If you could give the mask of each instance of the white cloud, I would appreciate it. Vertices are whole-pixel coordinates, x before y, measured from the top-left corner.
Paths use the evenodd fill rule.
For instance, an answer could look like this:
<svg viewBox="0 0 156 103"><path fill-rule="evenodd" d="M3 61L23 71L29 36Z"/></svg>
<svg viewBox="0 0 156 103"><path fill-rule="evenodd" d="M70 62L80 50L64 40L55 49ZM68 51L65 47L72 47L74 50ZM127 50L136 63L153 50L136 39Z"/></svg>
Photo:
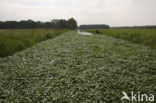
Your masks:
<svg viewBox="0 0 156 103"><path fill-rule="evenodd" d="M156 0L4 0L0 0L0 20L15 20L30 19L44 21L50 21L51 19L58 18L63 18L67 19L68 18L73 17L77 20L79 24L95 24L93 23L100 24L108 24L112 26L129 25L139 25L156 24L155 17L156 19Z"/></svg>

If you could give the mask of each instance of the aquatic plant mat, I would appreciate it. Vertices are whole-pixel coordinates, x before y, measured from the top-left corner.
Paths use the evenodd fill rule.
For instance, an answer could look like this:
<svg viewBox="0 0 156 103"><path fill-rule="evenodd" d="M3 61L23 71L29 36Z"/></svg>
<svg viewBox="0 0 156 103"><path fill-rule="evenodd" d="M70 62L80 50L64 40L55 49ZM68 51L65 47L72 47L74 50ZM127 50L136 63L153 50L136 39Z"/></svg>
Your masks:
<svg viewBox="0 0 156 103"><path fill-rule="evenodd" d="M122 94L123 91L129 94L133 91L136 93L139 92L148 94L155 93L156 89L156 54L155 50L143 45L138 44L134 44L130 42L118 39L104 35L89 35L91 36L80 35L73 31L71 31L54 38L40 43L32 47L17 53L12 56L0 58L0 102L29 103L41 103L45 102L54 103L104 103L121 102Z"/></svg>

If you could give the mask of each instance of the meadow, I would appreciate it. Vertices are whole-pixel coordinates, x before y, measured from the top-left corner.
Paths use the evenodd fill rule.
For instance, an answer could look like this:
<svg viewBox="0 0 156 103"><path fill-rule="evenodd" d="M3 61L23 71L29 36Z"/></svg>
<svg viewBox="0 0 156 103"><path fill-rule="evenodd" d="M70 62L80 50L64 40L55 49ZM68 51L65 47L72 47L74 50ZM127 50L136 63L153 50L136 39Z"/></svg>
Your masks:
<svg viewBox="0 0 156 103"><path fill-rule="evenodd" d="M0 32L0 57L4 57L10 55L11 55L21 50L23 50L27 48L28 47L34 46L33 45L48 39L50 39L63 33L67 32L67 30L62 30L46 29L1 29Z"/></svg>
<svg viewBox="0 0 156 103"><path fill-rule="evenodd" d="M96 30L98 30L100 35L101 34L102 34L115 37L115 38L119 38L125 40L127 40L135 43L139 43L144 45L149 46L152 48L156 48L156 31L155 29L151 30L153 29L88 29L87 31L89 32L96 33Z"/></svg>
<svg viewBox="0 0 156 103"><path fill-rule="evenodd" d="M121 99L123 96L123 92L124 90L129 96L132 90L136 95L139 91L140 94L154 94L156 89L156 69L155 71L156 63L156 51L147 46L140 44L135 44L131 42L105 35L81 35L73 31L71 31L56 37L52 39L47 40L37 44L32 47L22 51L15 53L14 55L3 58L0 58L0 103L122 103ZM145 97L143 102L142 100L141 103L146 103L151 101L145 101ZM125 103L132 101L125 101Z"/></svg>

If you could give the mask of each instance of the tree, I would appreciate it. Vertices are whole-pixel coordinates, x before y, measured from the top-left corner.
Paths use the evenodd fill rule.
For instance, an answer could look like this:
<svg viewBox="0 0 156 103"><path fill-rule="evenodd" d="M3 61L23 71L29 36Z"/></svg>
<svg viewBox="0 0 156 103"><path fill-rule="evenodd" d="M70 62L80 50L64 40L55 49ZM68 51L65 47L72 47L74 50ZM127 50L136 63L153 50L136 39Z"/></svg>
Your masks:
<svg viewBox="0 0 156 103"><path fill-rule="evenodd" d="M93 25L80 25L80 27L78 28L83 29L109 29L110 28L109 25L103 24L98 25L100 24L95 24Z"/></svg>
<svg viewBox="0 0 156 103"><path fill-rule="evenodd" d="M55 19L50 22L42 22L38 21L36 22L32 20L28 19L30 20L24 20L17 22L19 21L6 21L4 22L0 21L0 29L32 29L32 32L34 28L48 28L63 29L75 29L77 28L77 24L76 20L75 20L72 18L68 20L68 21L64 19Z"/></svg>
<svg viewBox="0 0 156 103"><path fill-rule="evenodd" d="M67 25L69 29L76 29L77 27L77 23L75 19L74 18L70 18L69 20L68 18Z"/></svg>

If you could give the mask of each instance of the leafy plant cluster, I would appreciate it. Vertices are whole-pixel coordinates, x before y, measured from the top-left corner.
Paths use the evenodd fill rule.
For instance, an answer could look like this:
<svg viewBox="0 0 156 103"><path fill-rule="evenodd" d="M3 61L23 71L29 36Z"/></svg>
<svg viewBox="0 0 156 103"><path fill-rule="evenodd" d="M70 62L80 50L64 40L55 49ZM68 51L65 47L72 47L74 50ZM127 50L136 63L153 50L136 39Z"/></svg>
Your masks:
<svg viewBox="0 0 156 103"><path fill-rule="evenodd" d="M0 57L3 57L14 54L16 52L27 48L28 47L33 46L35 44L48 39L52 38L61 34L67 32L67 30L59 30L43 29L15 29L17 30L13 29L9 29L5 30L0 30Z"/></svg>
<svg viewBox="0 0 156 103"><path fill-rule="evenodd" d="M21 103L121 103L122 93L124 91L129 94L131 91L143 93L148 94L154 94L156 90L156 51L148 47L138 44L134 44L130 42L104 35L94 35L88 36L78 34L72 31L73 32L68 32L55 38L39 43L31 48L21 51L11 56L4 58L0 58L0 102L5 103L10 103L14 102Z"/></svg>
<svg viewBox="0 0 156 103"><path fill-rule="evenodd" d="M149 46L153 48L156 48L156 30L146 29L98 29L98 31L102 34L108 35L111 36L122 39L127 40L132 42L137 43L143 44ZM92 30L94 29L91 29L86 30L93 33L96 33L97 30L96 29Z"/></svg>

